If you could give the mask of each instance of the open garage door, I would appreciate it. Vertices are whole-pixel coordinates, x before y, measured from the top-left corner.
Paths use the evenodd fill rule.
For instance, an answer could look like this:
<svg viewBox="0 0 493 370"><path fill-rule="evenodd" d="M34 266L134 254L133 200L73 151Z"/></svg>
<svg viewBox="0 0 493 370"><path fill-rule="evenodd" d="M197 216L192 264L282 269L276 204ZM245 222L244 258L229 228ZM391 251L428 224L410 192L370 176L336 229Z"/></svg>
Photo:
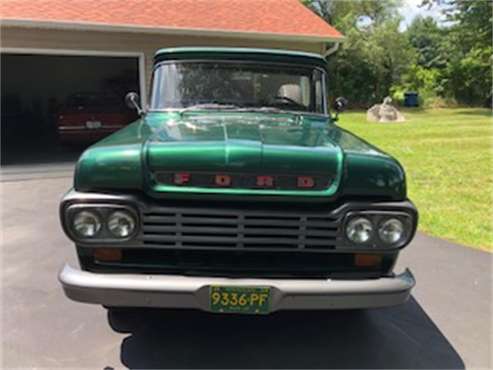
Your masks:
<svg viewBox="0 0 493 370"><path fill-rule="evenodd" d="M123 57L21 54L3 53L1 57L1 109L2 165L17 164L51 163L75 160L82 150L91 144L128 124L136 118L136 113L124 105L124 96L129 91L140 92L139 57Z"/></svg>

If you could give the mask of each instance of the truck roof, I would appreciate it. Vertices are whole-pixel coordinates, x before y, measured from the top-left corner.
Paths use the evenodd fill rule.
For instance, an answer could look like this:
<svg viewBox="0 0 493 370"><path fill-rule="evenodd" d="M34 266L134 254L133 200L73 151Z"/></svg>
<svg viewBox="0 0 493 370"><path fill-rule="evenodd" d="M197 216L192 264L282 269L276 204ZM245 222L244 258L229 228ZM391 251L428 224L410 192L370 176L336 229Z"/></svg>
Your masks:
<svg viewBox="0 0 493 370"><path fill-rule="evenodd" d="M167 60L178 59L203 58L231 59L237 56L241 59L257 59L274 61L284 59L303 61L314 64L326 64L326 60L319 54L299 51L276 49L248 48L226 47L177 47L175 48L167 48L159 49L155 54L155 63Z"/></svg>

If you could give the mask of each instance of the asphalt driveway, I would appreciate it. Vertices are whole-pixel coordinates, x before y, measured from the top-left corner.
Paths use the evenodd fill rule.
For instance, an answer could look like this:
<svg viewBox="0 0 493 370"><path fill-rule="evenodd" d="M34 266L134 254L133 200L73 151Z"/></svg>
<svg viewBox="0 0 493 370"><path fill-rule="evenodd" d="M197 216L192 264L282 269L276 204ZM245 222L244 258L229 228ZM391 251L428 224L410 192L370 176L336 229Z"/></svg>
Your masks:
<svg viewBox="0 0 493 370"><path fill-rule="evenodd" d="M398 269L408 266L413 270L418 282L412 298L407 304L397 307L363 311L285 312L263 317L215 315L194 311L143 310L125 318L108 316L106 310L98 306L75 303L65 298L56 279L57 272L65 261L76 263L74 249L59 227L57 208L60 197L71 186L70 170L38 172L30 173L23 171L3 176L1 209L3 238L1 247L2 303L2 322L1 333L4 368L26 367L155 368L468 368L491 368L492 255L419 234L401 256Z"/></svg>

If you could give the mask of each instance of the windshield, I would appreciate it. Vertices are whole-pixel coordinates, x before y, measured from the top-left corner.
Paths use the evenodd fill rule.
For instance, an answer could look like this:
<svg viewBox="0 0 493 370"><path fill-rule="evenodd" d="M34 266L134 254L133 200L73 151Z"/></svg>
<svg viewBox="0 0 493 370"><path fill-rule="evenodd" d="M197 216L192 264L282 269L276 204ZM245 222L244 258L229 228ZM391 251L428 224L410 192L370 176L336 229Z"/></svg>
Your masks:
<svg viewBox="0 0 493 370"><path fill-rule="evenodd" d="M325 113L324 85L323 81L324 73L318 68L267 63L217 62L210 62L177 62L161 64L155 69L150 107L151 110L160 110L172 108L180 109L201 106L237 108L275 108L285 110Z"/></svg>

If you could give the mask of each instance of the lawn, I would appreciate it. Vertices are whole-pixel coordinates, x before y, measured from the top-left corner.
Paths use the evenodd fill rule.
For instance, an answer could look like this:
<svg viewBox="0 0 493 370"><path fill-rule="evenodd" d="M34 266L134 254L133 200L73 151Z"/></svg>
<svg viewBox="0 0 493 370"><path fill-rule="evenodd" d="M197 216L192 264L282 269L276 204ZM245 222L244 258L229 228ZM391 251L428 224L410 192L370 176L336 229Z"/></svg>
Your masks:
<svg viewBox="0 0 493 370"><path fill-rule="evenodd" d="M346 112L341 115L339 124L397 158L406 169L409 195L420 211L419 229L425 233L484 250L493 251L493 163L492 158L493 136L493 125L491 113L488 109L457 108L453 109L419 110L404 110L406 123L383 124L366 122L366 112Z"/></svg>

